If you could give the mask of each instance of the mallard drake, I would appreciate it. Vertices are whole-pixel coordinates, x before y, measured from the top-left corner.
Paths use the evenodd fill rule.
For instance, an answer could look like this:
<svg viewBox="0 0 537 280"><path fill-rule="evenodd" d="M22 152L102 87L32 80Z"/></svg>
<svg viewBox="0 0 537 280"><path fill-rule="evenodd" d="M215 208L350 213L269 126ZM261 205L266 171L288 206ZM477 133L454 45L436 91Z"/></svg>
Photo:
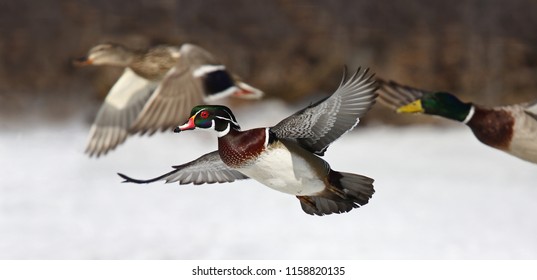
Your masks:
<svg viewBox="0 0 537 280"><path fill-rule="evenodd" d="M87 56L76 60L76 65L104 65L125 67L125 71L111 89L104 101L91 128L89 141L85 152L91 156L98 156L103 155L125 141L128 135L137 134L152 134L159 130L163 131L172 128L187 119L189 111L194 105L215 100L229 96L256 99L262 97L263 92L248 85L229 73L224 65L217 61L210 53L198 46L190 44L185 44L180 47L160 45L145 51L133 50L118 44L103 44L92 47Z"/></svg>
<svg viewBox="0 0 537 280"><path fill-rule="evenodd" d="M374 193L373 179L365 176L332 170L327 162L320 158L331 143L356 126L360 119L373 105L376 97L374 80L367 70L363 71L358 70L347 81L345 74L338 88L331 96L307 107L288 117L272 127L265 127L242 131L234 115L228 107L215 105L201 105L193 108L188 122L176 128L175 132L197 129L215 130L218 134L218 150L204 155L197 159L185 164L174 166L174 170L161 176L147 180L134 179L119 173L126 182L139 183L149 183L161 180L183 184L195 184L232 182L236 180L251 178L275 190L296 196L299 200L303 211L312 215L322 215L347 212L367 203Z"/></svg>
<svg viewBox="0 0 537 280"><path fill-rule="evenodd" d="M527 161L537 164L537 101L514 105L487 108L470 102L466 103L461 101L453 94L446 92L432 92L414 88L391 81L387 82L379 80L379 91L381 101L395 110L399 113L421 113L440 116L466 124L472 131L478 140L487 145L500 150Z"/></svg>

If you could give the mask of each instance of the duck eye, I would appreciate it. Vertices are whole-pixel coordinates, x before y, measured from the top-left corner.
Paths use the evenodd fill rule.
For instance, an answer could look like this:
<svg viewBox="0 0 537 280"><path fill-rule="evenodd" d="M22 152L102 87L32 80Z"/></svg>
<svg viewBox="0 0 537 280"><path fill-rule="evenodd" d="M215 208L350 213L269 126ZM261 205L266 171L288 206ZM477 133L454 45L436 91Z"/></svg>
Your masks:
<svg viewBox="0 0 537 280"><path fill-rule="evenodd" d="M201 118L205 119L208 118L209 114L210 113L206 111L202 111L200 114Z"/></svg>

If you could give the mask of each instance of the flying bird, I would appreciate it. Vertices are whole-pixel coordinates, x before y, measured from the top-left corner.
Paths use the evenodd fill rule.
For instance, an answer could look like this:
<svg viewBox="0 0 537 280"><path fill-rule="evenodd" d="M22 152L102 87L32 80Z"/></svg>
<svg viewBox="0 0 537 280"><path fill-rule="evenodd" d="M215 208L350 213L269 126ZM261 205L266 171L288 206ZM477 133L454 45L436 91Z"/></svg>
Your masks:
<svg viewBox="0 0 537 280"><path fill-rule="evenodd" d="M379 86L379 100L399 113L420 113L439 116L466 124L472 131L478 140L488 146L501 150L526 161L537 163L537 100L532 102L520 104L487 108L471 102L463 102L451 93L439 91L427 91L399 84L393 81L387 81L378 80Z"/></svg>
<svg viewBox="0 0 537 280"><path fill-rule="evenodd" d="M173 167L174 170L156 178L145 180L134 179L119 173L125 182L138 183L149 183L162 180L182 184L195 184L232 182L238 180L251 178L275 190L296 196L299 200L303 211L311 215L323 215L347 212L368 203L374 192L373 184L374 180L366 176L332 170L329 164L321 158L330 144L356 126L360 118L375 104L376 86L373 77L367 70L358 69L349 79L345 73L339 87L332 95L293 114L272 127L262 127L243 131L229 107L214 105L202 105L194 107L187 122L176 128L175 132L197 129L215 130L218 135L218 150L204 155L193 161Z"/></svg>
<svg viewBox="0 0 537 280"><path fill-rule="evenodd" d="M112 150L125 141L129 135L138 134L152 134L159 130L163 131L172 128L185 121L191 108L198 104L212 101L229 96L253 99L257 99L263 97L263 92L243 82L234 75L229 73L226 67L213 57L210 53L198 46L191 44L185 44L180 47L164 45L160 45L143 51L131 49L119 44L108 43L98 45L90 49L88 55L75 61L75 65L104 65L122 67L126 69L110 90L101 107L91 128L86 152L90 157L103 155Z"/></svg>

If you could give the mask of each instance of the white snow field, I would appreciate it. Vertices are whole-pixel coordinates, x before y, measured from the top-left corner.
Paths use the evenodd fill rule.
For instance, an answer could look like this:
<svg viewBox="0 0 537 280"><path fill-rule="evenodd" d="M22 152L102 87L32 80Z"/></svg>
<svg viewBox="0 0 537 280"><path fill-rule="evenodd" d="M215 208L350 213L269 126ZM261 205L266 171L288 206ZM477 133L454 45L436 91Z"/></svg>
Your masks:
<svg viewBox="0 0 537 280"><path fill-rule="evenodd" d="M252 180L199 186L157 183L147 185L125 184L115 172L121 172L136 178L150 178L170 171L172 165L182 164L216 148L216 134L200 131L156 134L152 137L133 137L105 157L89 159L83 152L89 127L77 119L63 124L50 124L37 121L2 124L0 130L0 259L537 259L537 166L480 144L465 126L455 124L444 127L394 127L379 125L357 128L331 145L325 157L333 169L366 175L375 179L376 192L368 205L344 214L319 217L305 214L296 198L270 189ZM274 102L262 102L234 112L243 129L274 124L295 110Z"/></svg>

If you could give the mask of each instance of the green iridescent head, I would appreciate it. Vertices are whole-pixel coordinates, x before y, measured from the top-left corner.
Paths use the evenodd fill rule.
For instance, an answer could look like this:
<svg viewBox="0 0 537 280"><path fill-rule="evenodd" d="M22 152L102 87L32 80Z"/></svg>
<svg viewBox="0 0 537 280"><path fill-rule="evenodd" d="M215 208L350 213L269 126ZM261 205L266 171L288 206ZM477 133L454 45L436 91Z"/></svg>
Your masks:
<svg viewBox="0 0 537 280"><path fill-rule="evenodd" d="M191 112L189 120L184 124L175 128L174 132L180 132L186 130L192 130L196 128L209 129L213 129L218 132L224 132L232 127L235 129L239 130L240 127L231 111L228 107L219 105L200 105L193 108Z"/></svg>
<svg viewBox="0 0 537 280"><path fill-rule="evenodd" d="M469 103L464 103L452 94L444 92L436 92L432 93L426 93L420 99L396 109L398 113L423 113L432 115L436 115L462 122L465 121L471 109L472 105Z"/></svg>

